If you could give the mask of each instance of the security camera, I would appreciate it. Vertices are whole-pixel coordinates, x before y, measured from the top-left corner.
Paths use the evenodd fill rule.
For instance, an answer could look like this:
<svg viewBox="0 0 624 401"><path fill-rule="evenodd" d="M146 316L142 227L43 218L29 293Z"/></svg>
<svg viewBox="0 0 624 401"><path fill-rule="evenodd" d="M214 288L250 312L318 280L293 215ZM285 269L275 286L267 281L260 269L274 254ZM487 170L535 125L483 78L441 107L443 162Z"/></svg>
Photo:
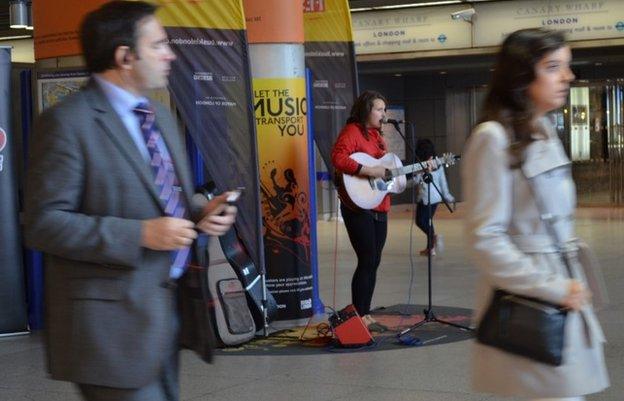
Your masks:
<svg viewBox="0 0 624 401"><path fill-rule="evenodd" d="M462 19L470 22L475 14L476 14L476 10L473 8L470 8L466 9L451 13L451 17L453 20L457 20Z"/></svg>

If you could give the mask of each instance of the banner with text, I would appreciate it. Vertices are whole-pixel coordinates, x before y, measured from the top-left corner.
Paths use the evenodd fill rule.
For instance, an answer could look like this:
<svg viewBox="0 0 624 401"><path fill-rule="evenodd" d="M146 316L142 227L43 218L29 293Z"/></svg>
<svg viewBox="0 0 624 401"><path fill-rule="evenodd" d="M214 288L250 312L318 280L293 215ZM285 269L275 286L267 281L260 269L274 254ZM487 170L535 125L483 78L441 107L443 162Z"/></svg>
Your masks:
<svg viewBox="0 0 624 401"><path fill-rule="evenodd" d="M309 187L307 151L307 107L305 78L253 78L254 105L258 140L258 147L265 253L267 268L267 287L275 297L279 308L276 320L289 320L309 317L312 313L312 300L313 280L310 262L310 240Z"/></svg>
<svg viewBox="0 0 624 401"><path fill-rule="evenodd" d="M171 46L177 57L170 76L170 91L179 113L200 152L208 173L221 192L241 186L246 189L244 195L237 203L239 209L236 225L237 231L259 270L264 271L263 247L262 243L256 138L251 96L252 92L244 17L241 0L169 1L161 0L158 16L165 26Z"/></svg>
<svg viewBox="0 0 624 401"><path fill-rule="evenodd" d="M471 24L464 21L451 19L451 14L466 8L465 6L444 6L440 7L423 7L384 11L358 12L352 14L353 32L356 54L403 52L431 50L445 50L471 47Z"/></svg>
<svg viewBox="0 0 624 401"><path fill-rule="evenodd" d="M315 142L324 161L329 170L333 170L330 158L331 149L340 130L345 123L348 117L358 90L357 79L357 71L352 34L349 6L347 0L305 0L304 5L305 54L306 67L310 69L312 74L313 134Z"/></svg>
<svg viewBox="0 0 624 401"><path fill-rule="evenodd" d="M0 262L0 272L2 276L0 283L0 334L23 332L27 330L27 313L25 291L24 273L22 263L22 249L20 229L18 218L18 197L16 181L17 173L12 151L14 134L11 132L10 113L11 85L10 77L11 73L11 52L9 48L0 48L0 91L3 95L3 100L0 104Z"/></svg>
<svg viewBox="0 0 624 401"><path fill-rule="evenodd" d="M573 41L618 38L624 38L624 1L618 0L585 1L573 0L521 0L511 2L478 4L474 6L477 13L474 24L475 47L499 45L508 34L519 29L541 27L565 32L568 40Z"/></svg>

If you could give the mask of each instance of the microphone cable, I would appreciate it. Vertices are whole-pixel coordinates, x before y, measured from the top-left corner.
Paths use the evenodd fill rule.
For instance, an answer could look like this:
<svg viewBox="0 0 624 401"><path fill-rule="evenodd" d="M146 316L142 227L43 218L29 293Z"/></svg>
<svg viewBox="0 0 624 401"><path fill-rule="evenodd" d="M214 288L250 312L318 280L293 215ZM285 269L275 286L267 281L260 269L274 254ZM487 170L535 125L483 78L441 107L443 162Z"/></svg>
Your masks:
<svg viewBox="0 0 624 401"><path fill-rule="evenodd" d="M410 277L407 298L407 304L404 310L399 314L402 316L399 323L399 327L406 316L411 316L408 310L412 302L412 297L415 275L415 266L413 245L414 239L414 229L416 218L416 194L417 186L414 178L415 174L413 173L410 179L412 183L411 192L411 217L409 235L409 247L408 247L410 266ZM407 123L410 128L410 132L411 140L414 145L412 148L412 163L416 163L415 136L413 123Z"/></svg>

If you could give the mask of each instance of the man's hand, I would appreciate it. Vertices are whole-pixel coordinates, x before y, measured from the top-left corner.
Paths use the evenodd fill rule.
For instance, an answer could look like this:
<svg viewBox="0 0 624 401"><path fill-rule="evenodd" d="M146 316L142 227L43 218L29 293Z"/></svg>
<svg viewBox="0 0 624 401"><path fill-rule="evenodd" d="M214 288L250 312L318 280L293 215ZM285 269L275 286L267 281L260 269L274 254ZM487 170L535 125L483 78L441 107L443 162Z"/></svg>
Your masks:
<svg viewBox="0 0 624 401"><path fill-rule="evenodd" d="M169 251L179 249L190 246L195 238L197 237L197 233L194 229L194 223L189 220L172 217L161 217L153 219L144 220L142 224L141 237L141 245L146 248L159 251Z"/></svg>
<svg viewBox="0 0 624 401"><path fill-rule="evenodd" d="M202 216L196 226L196 228L210 235L221 236L227 232L235 221L237 212L237 208L227 203L227 200L233 192L226 192L216 196L212 199L203 207Z"/></svg>
<svg viewBox="0 0 624 401"><path fill-rule="evenodd" d="M196 227L200 230L210 235L221 236L227 232L235 221L237 212L237 208L226 203L222 203L215 207L205 213L203 218L197 223Z"/></svg>

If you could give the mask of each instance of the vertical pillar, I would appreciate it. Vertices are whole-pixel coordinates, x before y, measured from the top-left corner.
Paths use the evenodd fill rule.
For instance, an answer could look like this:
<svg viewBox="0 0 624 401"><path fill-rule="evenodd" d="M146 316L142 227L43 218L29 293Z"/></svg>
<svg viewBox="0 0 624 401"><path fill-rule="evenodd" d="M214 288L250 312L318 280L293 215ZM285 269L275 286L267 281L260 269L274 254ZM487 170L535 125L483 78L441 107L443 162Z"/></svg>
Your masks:
<svg viewBox="0 0 624 401"><path fill-rule="evenodd" d="M273 294L278 304L277 327L286 327L299 324L312 315L313 281L310 258L310 198L308 168L307 108L305 74L303 11L302 2L289 0L244 0L244 6L249 40L251 70L253 81L254 103L258 140L259 169L267 277L267 287Z"/></svg>

